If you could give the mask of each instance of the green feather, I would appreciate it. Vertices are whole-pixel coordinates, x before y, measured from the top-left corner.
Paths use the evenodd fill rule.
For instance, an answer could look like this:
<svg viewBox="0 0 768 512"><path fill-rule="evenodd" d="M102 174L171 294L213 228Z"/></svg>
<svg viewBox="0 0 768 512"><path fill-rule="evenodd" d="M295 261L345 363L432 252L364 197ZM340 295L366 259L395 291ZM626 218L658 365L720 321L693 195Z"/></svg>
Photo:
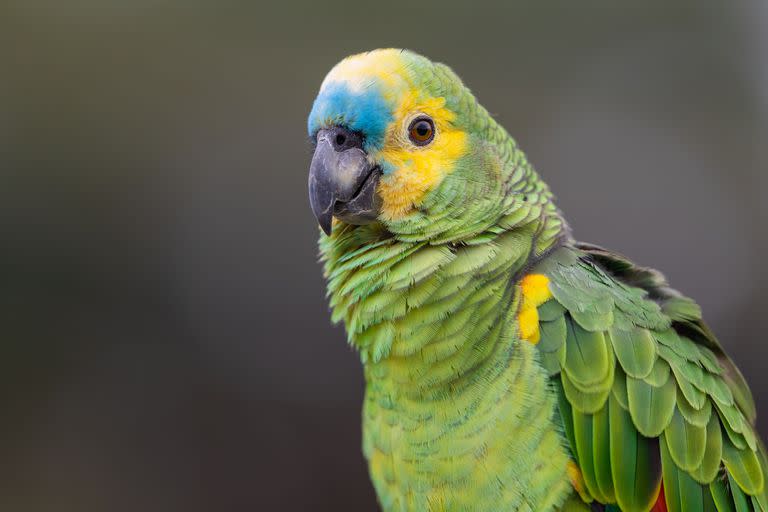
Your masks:
<svg viewBox="0 0 768 512"><path fill-rule="evenodd" d="M604 391L597 391L593 393L589 393L582 391L574 385L567 372L563 370L560 374L563 385L563 390L567 399L575 409L584 413L591 414L596 412L604 406L607 398L611 391L610 388Z"/></svg>
<svg viewBox="0 0 768 512"><path fill-rule="evenodd" d="M566 356L564 368L573 384L581 390L586 392L605 391L606 385L610 386L611 382L606 382L612 374L613 368L613 361L608 344L602 332L591 332L584 329L577 322L567 321L567 330Z"/></svg>
<svg viewBox="0 0 768 512"><path fill-rule="evenodd" d="M614 383L612 389L612 394L620 405L625 409L629 410L626 382L626 376L620 368L615 369Z"/></svg>
<svg viewBox="0 0 768 512"><path fill-rule="evenodd" d="M662 387L655 387L642 380L627 377L627 389L629 410L635 425L640 433L647 437L658 437L669 423L675 410L676 388L671 378Z"/></svg>
<svg viewBox="0 0 768 512"><path fill-rule="evenodd" d="M610 460L616 500L624 512L639 511L647 511L652 505L656 496L661 478L661 472L658 462L658 442L642 436L635 429L630 416L612 397L610 401L609 412L610 440Z"/></svg>
<svg viewBox="0 0 768 512"><path fill-rule="evenodd" d="M718 476L709 486L710 491L718 512L736 512L736 509L727 486L723 477Z"/></svg>
<svg viewBox="0 0 768 512"><path fill-rule="evenodd" d="M668 363L663 359L657 356L652 371L648 375L644 377L644 380L653 386L660 387L666 382L670 374L670 368Z"/></svg>
<svg viewBox="0 0 768 512"><path fill-rule="evenodd" d="M670 457L666 443L663 439L660 443L660 451L666 504L669 512L684 512L681 506L682 501L678 475L678 469Z"/></svg>
<svg viewBox="0 0 768 512"><path fill-rule="evenodd" d="M721 404L728 406L734 405L734 398L730 389L724 380L718 376L702 371L702 384L699 388L712 396L715 400ZM700 367L691 363L691 366L700 370Z"/></svg>
<svg viewBox="0 0 768 512"><path fill-rule="evenodd" d="M665 497L669 512L683 512L703 510L705 500L703 494L703 488L686 472L682 470L676 465L671 456L665 439L660 440L662 466L665 491Z"/></svg>
<svg viewBox="0 0 768 512"><path fill-rule="evenodd" d="M680 335L673 329L666 329L664 330L654 331L654 337L660 344L669 349L681 360L694 360L698 357L699 352L695 344L685 337Z"/></svg>
<svg viewBox="0 0 768 512"><path fill-rule="evenodd" d="M679 411L675 410L671 420L665 431L665 437L671 458L680 469L691 472L700 466L704 456L706 445L706 428L693 425L687 422Z"/></svg>
<svg viewBox="0 0 768 512"><path fill-rule="evenodd" d="M627 375L634 378L645 378L652 371L657 356L656 351L656 344L648 331L637 327L629 330L623 330L615 327L610 330L610 337L614 351L619 362Z"/></svg>
<svg viewBox="0 0 768 512"><path fill-rule="evenodd" d="M612 475L610 456L610 430L609 413L610 401L608 404L593 415L592 438L595 479L601 495L605 497L605 503L612 503L616 501Z"/></svg>
<svg viewBox="0 0 768 512"><path fill-rule="evenodd" d="M572 454L578 464L579 462L573 425L573 414L571 404L565 395L562 384L556 377L553 381L553 386L557 392L558 400L559 413Z"/></svg>
<svg viewBox="0 0 768 512"><path fill-rule="evenodd" d="M566 322L564 317L560 316L550 321L541 322L540 327L540 340L538 344L539 351L542 355L542 362L550 375L557 373L565 365L566 347L565 343L566 337Z"/></svg>
<svg viewBox="0 0 768 512"><path fill-rule="evenodd" d="M737 512L752 512L752 510L749 501L740 487L734 479L732 474L728 473L729 490L730 490L733 503Z"/></svg>
<svg viewBox="0 0 768 512"><path fill-rule="evenodd" d="M707 398L706 394L698 389L689 382L682 374L675 363L667 359L675 378L677 385L685 398L693 408L698 409L703 408ZM660 354L663 358L663 353L660 349Z"/></svg>
<svg viewBox="0 0 768 512"><path fill-rule="evenodd" d="M592 415L584 414L578 411L574 410L572 415L576 449L580 463L580 467L585 484L589 493L600 502L604 503L608 501L606 496L602 494L601 490L597 482L597 478L595 474L593 442L593 424Z"/></svg>
<svg viewBox="0 0 768 512"><path fill-rule="evenodd" d="M742 434L746 441L747 434L751 432L751 427L746 422L742 414L735 405L724 405L718 401L715 401L715 405L718 412L725 420L734 432ZM756 450L756 445L754 440L750 445L751 449Z"/></svg>
<svg viewBox="0 0 768 512"><path fill-rule="evenodd" d="M538 309L538 313L540 321L545 322L549 322L563 317L566 310L558 301L550 299L543 304Z"/></svg>
<svg viewBox="0 0 768 512"><path fill-rule="evenodd" d="M681 390L678 389L676 405L678 409L685 419L690 423L697 426L706 426L712 416L712 408L711 401L705 399L703 408L697 409L693 408L684 396Z"/></svg>
<svg viewBox="0 0 768 512"><path fill-rule="evenodd" d="M721 425L726 432L728 438L733 445L739 450L744 449L748 447L747 443L743 435L739 433L734 431L730 423L719 408L715 407L717 414L721 421Z"/></svg>
<svg viewBox="0 0 768 512"><path fill-rule="evenodd" d="M762 470L764 478L765 479L768 474L768 456L766 453L765 445L763 444L762 440L758 440L758 457L760 460ZM763 492L758 495L757 498L761 506L764 511L768 512L768 483L764 483Z"/></svg>
<svg viewBox="0 0 768 512"><path fill-rule="evenodd" d="M604 391L599 391L592 393L582 391L574 385L567 372L562 370L561 378L563 389L566 397L575 409L585 413L591 414L603 407L610 392L610 388Z"/></svg>
<svg viewBox="0 0 768 512"><path fill-rule="evenodd" d="M704 497L703 493L705 489L690 476L687 472L678 469L678 475L682 510L689 511L700 510L704 511Z"/></svg>
<svg viewBox="0 0 768 512"><path fill-rule="evenodd" d="M693 320L701 318L701 309L696 302L686 297L672 297L663 304L662 308L665 314L675 320Z"/></svg>
<svg viewBox="0 0 768 512"><path fill-rule="evenodd" d="M748 494L753 495L763 492L764 478L760 463L755 452L748 448L742 449L737 449L733 444L726 440L723 444L722 458L729 475L738 483L742 490Z"/></svg>
<svg viewBox="0 0 768 512"><path fill-rule="evenodd" d="M721 464L722 450L722 434L719 419L717 415L711 415L706 430L705 452L701 464L696 470L691 472L691 476L700 483L705 484L712 482L719 470Z"/></svg>
<svg viewBox="0 0 768 512"><path fill-rule="evenodd" d="M717 508L712 495L710 489L708 485L704 485L699 487L702 494L703 504L703 512L718 512Z"/></svg>
<svg viewBox="0 0 768 512"><path fill-rule="evenodd" d="M574 320L583 328L590 331L603 331L613 323L614 313L613 302L608 299L603 301L597 302L593 305L584 309L572 310L570 312Z"/></svg>

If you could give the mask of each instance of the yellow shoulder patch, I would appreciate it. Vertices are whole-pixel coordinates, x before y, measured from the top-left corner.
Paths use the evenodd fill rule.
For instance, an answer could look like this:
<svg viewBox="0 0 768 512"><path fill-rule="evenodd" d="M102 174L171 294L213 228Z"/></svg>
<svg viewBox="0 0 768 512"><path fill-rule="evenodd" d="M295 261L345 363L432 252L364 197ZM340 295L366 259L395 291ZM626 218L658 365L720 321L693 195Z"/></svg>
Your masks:
<svg viewBox="0 0 768 512"><path fill-rule="evenodd" d="M542 274L531 274L524 277L520 284L522 292L521 308L518 314L518 322L521 338L529 342L534 344L538 343L540 339L539 318L537 308L552 297L549 287L549 281L548 277Z"/></svg>
<svg viewBox="0 0 768 512"><path fill-rule="evenodd" d="M586 489L582 474L578 466L571 460L569 460L566 469L573 488L574 488L584 502L588 503L592 501L592 499L587 492Z"/></svg>

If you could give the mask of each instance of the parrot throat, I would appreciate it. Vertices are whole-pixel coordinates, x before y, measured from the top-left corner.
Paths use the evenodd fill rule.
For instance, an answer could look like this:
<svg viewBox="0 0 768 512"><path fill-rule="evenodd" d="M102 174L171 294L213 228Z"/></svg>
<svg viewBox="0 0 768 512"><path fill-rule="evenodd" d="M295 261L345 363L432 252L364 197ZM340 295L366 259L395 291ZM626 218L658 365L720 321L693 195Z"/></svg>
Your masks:
<svg viewBox="0 0 768 512"><path fill-rule="evenodd" d="M548 201L519 216L519 223L493 235L483 234L475 243L431 245L425 242L403 242L385 235L380 226L340 226L320 241L334 321L344 321L350 343L360 351L367 383L363 416L364 451L383 510L556 510L572 491L566 472L568 458L554 420L556 397L537 358L536 347L520 339L516 316L521 304L520 280L530 266L566 239L565 228L553 206Z"/></svg>

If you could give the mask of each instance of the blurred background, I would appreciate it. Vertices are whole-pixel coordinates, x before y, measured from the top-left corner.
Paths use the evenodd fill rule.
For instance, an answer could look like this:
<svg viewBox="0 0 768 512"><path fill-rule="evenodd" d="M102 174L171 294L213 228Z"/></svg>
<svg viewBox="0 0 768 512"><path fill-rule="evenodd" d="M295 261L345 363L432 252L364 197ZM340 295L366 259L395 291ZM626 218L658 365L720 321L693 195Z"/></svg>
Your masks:
<svg viewBox="0 0 768 512"><path fill-rule="evenodd" d="M377 510L360 449L361 368L340 327L330 326L316 246L318 231L305 195L310 152L305 119L324 74L345 55L379 47L407 47L451 65L518 141L555 192L578 238L622 251L640 263L662 269L676 287L700 301L709 322L746 375L757 399L763 438L768 432L768 312L768 208L768 2L700 2L514 2L504 8L446 2L439 5L380 3L372 6L318 2L263 7L254 2L110 1L105 2L5 0L0 5L0 406L0 509L22 511Z"/></svg>

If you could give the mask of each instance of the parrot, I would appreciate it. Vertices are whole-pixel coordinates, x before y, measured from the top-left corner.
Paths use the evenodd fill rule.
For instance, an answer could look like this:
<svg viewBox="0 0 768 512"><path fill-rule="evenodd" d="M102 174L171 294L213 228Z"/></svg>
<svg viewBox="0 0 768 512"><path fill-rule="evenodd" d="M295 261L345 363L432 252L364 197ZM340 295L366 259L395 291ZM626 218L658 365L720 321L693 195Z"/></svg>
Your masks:
<svg viewBox="0 0 768 512"><path fill-rule="evenodd" d="M309 203L319 225L319 256L326 282L331 321L344 324L348 342L360 356L365 383L362 411L362 450L380 508L385 511L483 511L768 512L768 456L756 429L756 406L746 381L705 322L698 304L671 287L661 273L600 246L576 241L551 192L513 138L480 103L452 69L409 50L381 49L346 57L326 74L306 122L313 150L308 177Z"/></svg>

